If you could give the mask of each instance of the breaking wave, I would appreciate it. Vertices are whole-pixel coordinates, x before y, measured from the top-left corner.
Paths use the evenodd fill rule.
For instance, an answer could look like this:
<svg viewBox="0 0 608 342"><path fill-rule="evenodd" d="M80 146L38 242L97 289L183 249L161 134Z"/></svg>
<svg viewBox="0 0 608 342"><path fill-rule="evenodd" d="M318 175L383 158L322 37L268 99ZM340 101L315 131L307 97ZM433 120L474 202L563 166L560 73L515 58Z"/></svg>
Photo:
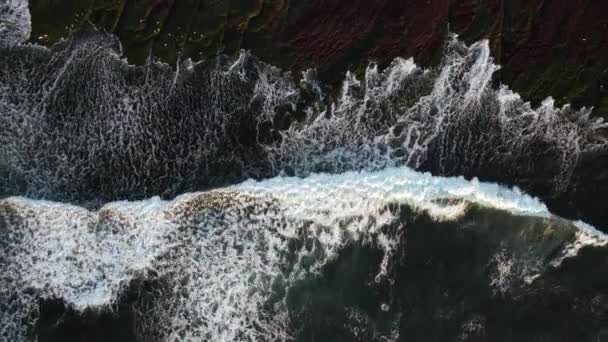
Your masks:
<svg viewBox="0 0 608 342"><path fill-rule="evenodd" d="M522 193L493 184L454 178L435 177L405 168L389 168L375 172L349 172L339 175L315 174L305 178L278 177L265 181L248 181L239 185L198 193L183 194L171 202L157 198L138 202L116 202L107 204L95 212L71 205L14 197L0 201L0 257L2 268L0 311L0 336L19 341L36 331L42 303L58 300L78 314L116 310L128 291L138 293L131 303L135 317L132 329L139 340L206 340L215 341L290 340L298 337L298 318L304 308L296 298L308 282L318 279L353 246L367 246L378 251L380 257L368 277L370 290L395 283L401 255L417 240L403 237L423 227L431 232L439 226L447 236L468 229L481 239L477 248L489 249L486 263L491 263L484 284L496 294L534 289L534 279L543 277L585 248L606 246L608 239L603 233L552 216L541 202ZM365 314L352 307L344 307L354 319L345 323L350 327ZM377 304L380 312L387 311L391 301ZM395 325L381 336L395 335ZM443 222L457 225L441 228ZM393 316L397 328L401 318Z"/></svg>

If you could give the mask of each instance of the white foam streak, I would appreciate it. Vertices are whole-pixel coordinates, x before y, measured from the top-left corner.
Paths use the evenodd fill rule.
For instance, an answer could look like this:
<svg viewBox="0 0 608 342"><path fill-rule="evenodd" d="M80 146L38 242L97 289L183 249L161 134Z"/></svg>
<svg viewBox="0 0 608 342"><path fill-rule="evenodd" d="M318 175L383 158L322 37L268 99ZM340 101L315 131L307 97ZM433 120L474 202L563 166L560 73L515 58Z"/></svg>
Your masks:
<svg viewBox="0 0 608 342"><path fill-rule="evenodd" d="M545 216L549 214L545 205L537 199L524 194L518 188L508 189L493 183L483 183L476 180L468 181L461 177L435 177L428 173L421 173L405 167L400 168L389 168L375 172L350 171L339 175L321 174L313 174L306 178L290 177L278 177L258 182L251 180L235 187L238 190L271 195L285 205L286 213L298 219L311 219L315 213L327 217L322 213L331 212L341 216L364 215L370 211L377 210L384 205L391 202L410 205L430 210L439 219L452 215L434 202L440 199L454 199L476 203L486 206L510 211L515 214ZM457 207L462 208L459 202Z"/></svg>

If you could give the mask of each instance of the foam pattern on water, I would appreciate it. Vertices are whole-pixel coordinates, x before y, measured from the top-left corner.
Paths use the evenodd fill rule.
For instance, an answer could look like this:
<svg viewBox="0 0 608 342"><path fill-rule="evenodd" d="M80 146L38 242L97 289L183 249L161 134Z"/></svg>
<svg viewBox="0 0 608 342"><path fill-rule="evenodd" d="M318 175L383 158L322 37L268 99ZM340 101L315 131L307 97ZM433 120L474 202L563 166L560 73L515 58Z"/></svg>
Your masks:
<svg viewBox="0 0 608 342"><path fill-rule="evenodd" d="M606 126L601 119L590 119L588 109L576 111L567 106L557 109L550 97L539 108L533 108L505 86L496 87L491 83L494 72L500 68L491 59L488 41L482 41L467 47L455 37L446 46L442 63L437 69L421 69L413 61L398 58L382 72L374 63L368 67L362 80L347 72L340 96L330 107L321 112L310 111L305 124L296 126L282 133L283 138L279 146L272 148L273 165L281 169L293 169L296 174L304 175L312 171L334 172L355 169L376 169L393 165L407 165L418 168L426 164L438 173L451 174L475 173L485 168L510 168L514 173L533 174L540 151L555 165L556 172L548 176L556 190L566 188L577 160L582 153L606 149L606 141L596 131Z"/></svg>
<svg viewBox="0 0 608 342"><path fill-rule="evenodd" d="M0 0L0 46L12 46L26 41L30 37L31 31L31 18L29 10L29 0Z"/></svg>
<svg viewBox="0 0 608 342"><path fill-rule="evenodd" d="M175 70L166 64L152 63L142 67L133 67L120 60L120 42L106 34L82 32L50 50L38 47L4 50L0 55L2 69L0 75L0 149L3 192L55 199L99 200L150 195L174 195L183 191L183 187L202 188L211 184L237 180L249 174L255 174L259 155L255 142L256 113L273 104L271 95L259 99L255 92L259 88L269 93L271 86L265 84L278 71L259 63L246 52L233 62L223 58L187 68L185 63ZM280 101L289 101L289 95L281 95Z"/></svg>
<svg viewBox="0 0 608 342"><path fill-rule="evenodd" d="M13 341L25 341L37 321L39 300L60 300L77 312L89 310L112 310L126 289L135 281L157 281L163 285L140 297L153 297L151 301L137 302L137 337L144 341L155 340L187 341L208 340L242 341L287 339L286 318L279 319L283 311L279 302L271 317L261 307L270 296L273 281L281 274L281 253L285 246L282 230L295 227L295 222L288 225L275 204L268 198L255 199L245 194L221 190L213 192L183 195L169 203L157 198L139 202L112 202L93 212L74 206L14 197L0 201L0 268L2 272L0 304L0 337Z"/></svg>
<svg viewBox="0 0 608 342"><path fill-rule="evenodd" d="M3 272L7 277L2 285L3 299L17 295L13 291L19 289L28 293L35 293L38 298L44 300L61 299L80 312L88 307L107 306L112 304L132 278L145 277L155 259L173 245L161 237L171 231L172 226L162 216L163 202L157 199L134 203L120 202L108 204L95 213L80 207L43 201L32 201L22 198L10 198L2 202L2 251L1 256ZM0 337L20 327L12 325L25 315L32 315L30 309L36 302L20 301L7 304L12 306L11 310L0 310L1 322Z"/></svg>
<svg viewBox="0 0 608 342"><path fill-rule="evenodd" d="M138 302L138 336L143 340L223 340L238 341L261 340L287 340L291 338L284 299L276 295L276 286L287 288L294 282L315 274L328 262L334 259L343 247L352 242L370 243L384 251L386 257L378 271L377 282L384 276L388 259L398 244L394 236L385 235L381 228L398 221L395 213L385 208L392 203L400 203L429 212L439 220L456 219L467 208L463 201L509 211L514 214L548 217L549 213L541 202L522 193L493 184L454 178L435 177L406 168L391 168L376 172L350 172L339 175L315 174L305 179L294 177L278 177L262 182L250 181L234 186L206 192L185 194L168 203L157 198L138 202L112 202L93 213L77 206L13 197L0 201L0 248L1 286L0 335L21 341L36 321L38 299L60 299L75 310L110 310L130 283L135 280L156 281L163 285L152 292L153 301L145 301L146 295ZM304 237L311 242L295 248L288 243ZM607 241L604 234L597 232L598 238ZM399 222L402 228L408 222Z"/></svg>
<svg viewBox="0 0 608 342"><path fill-rule="evenodd" d="M601 120L591 118L589 109L556 108L550 98L536 109L506 87L493 85L492 78L498 67L493 62L487 40L467 46L455 37L445 44L442 63L433 69L422 69L410 59L397 58L384 70L371 63L362 76L347 72L340 92L329 91L315 76L315 70L309 70L298 79L243 52L233 60L223 55L198 64L188 60L172 66L150 60L143 66L132 66L122 59L120 42L113 36L85 28L50 48L27 44L2 33L0 55L0 193L58 200L104 202L123 198L138 199L157 195L169 197L218 185L282 174L304 176L314 172L336 173L353 170L377 170L385 167L405 165L445 175L481 175L526 187L539 184L557 193L568 190L573 172L581 155L606 151L608 142L598 131L607 127ZM12 22L27 24L27 2L12 0L4 4L5 28L14 34L21 32Z"/></svg>

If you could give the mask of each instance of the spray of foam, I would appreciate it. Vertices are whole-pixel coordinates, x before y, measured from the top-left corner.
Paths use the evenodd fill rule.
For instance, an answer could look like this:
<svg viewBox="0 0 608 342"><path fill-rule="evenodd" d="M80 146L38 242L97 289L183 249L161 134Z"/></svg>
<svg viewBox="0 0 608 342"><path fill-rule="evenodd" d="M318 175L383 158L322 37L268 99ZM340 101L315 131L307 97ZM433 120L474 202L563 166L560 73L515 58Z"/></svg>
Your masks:
<svg viewBox="0 0 608 342"><path fill-rule="evenodd" d="M0 257L2 272L0 305L11 309L0 311L1 334L21 341L36 321L37 304L40 299L60 299L76 311L111 309L129 284L138 279L162 284L135 304L138 312L138 336L143 339L196 340L288 340L292 338L284 298L277 298L276 287L288 288L295 281L319 272L326 263L334 259L345 245L354 241L373 244L386 252L376 280L381 281L386 273L387 261L397 247L397 237L384 234L382 227L400 220L385 207L393 202L425 210L440 220L456 218L465 207L457 202L467 201L510 211L515 214L545 217L549 215L544 204L515 189L511 190L492 184L455 178L435 177L406 168L390 168L377 172L350 172L339 175L315 174L306 179L278 177L262 182L250 181L234 186L207 192L185 194L168 203L157 198L139 202L111 202L95 212L69 205L14 197L0 201L0 222L2 226ZM296 247L288 242L306 238L309 242ZM402 229L408 222L399 222Z"/></svg>

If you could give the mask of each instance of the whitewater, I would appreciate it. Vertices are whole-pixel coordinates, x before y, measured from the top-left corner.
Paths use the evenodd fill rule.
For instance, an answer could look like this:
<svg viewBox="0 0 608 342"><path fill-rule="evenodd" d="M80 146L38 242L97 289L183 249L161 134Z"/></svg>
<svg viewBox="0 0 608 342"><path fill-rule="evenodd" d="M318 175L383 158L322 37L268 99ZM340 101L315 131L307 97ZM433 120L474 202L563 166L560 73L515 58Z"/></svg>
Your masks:
<svg viewBox="0 0 608 342"><path fill-rule="evenodd" d="M550 199L582 188L576 170L583 158L607 151L606 124L587 108L556 107L551 97L535 108L506 86L492 81L499 67L492 60L488 40L468 46L452 35L445 44L441 64L431 68L420 67L411 59L398 58L383 69L372 62L361 74L347 72L340 89L330 89L309 69L299 77L266 64L245 51L234 57L222 56L195 63L188 60L172 66L152 60L142 66L131 65L121 56L122 47L116 37L86 27L49 48L22 41L27 32L20 24L11 26L18 34L6 36L0 59L2 67L0 79L0 193L97 205L117 199L141 199L158 195L167 199L183 193L232 184L251 178L262 179L282 174L304 176L316 172L338 173L353 170L374 170L401 165L448 176L482 176L487 179L517 186ZM18 12L28 8L18 5L7 24L28 17Z"/></svg>
<svg viewBox="0 0 608 342"><path fill-rule="evenodd" d="M271 314L262 309L273 296L273 284L280 280L287 291L298 280L319 275L325 265L334 260L345 246L354 243L372 244L383 250L385 261L377 271L377 280L386 274L391 254L399 247L398 234L389 234L382 230L396 221L403 230L409 223L400 219L397 213L388 209L389 205L404 205L428 213L436 220L458 220L472 204L502 210L512 214L555 220L541 202L515 189L508 189L494 184L455 178L436 177L404 167L371 172L349 172L339 175L315 174L305 178L277 177L264 181L248 181L237 185L205 192L184 194L171 201L163 201L158 198L135 202L112 202L95 212L73 205L15 197L0 201L2 279L0 303L7 308L0 316L1 335L17 340L24 339L34 323L39 300L60 298L68 306L79 312L111 310L134 280L165 279L171 284L142 314L140 323L141 336L151 336L153 330L165 340L287 340L293 337L287 327L279 323L288 323L285 298L275 299ZM606 246L608 236L591 228L579 229L582 224L571 224L572 238L564 243L562 253L546 264L557 265L565 258L576 257L576 251L587 246ZM290 248L290 240L315 240L314 247Z"/></svg>
<svg viewBox="0 0 608 342"><path fill-rule="evenodd" d="M339 90L330 89L309 69L297 77L261 61L247 52L196 62L187 59L173 66L150 59L144 66L129 65L117 37L87 27L49 47L29 43L31 20L26 0L0 0L0 341L53 340L43 334L111 317L124 320L133 339L144 341L270 341L311 340L326 330L354 340L398 342L417 330L416 318L466 338L492 332L491 314L486 317L470 291L510 313L531 297L543 303L569 299L567 312L590 314L575 319L598 328L607 294L593 287L599 278L569 279L578 267L598 267L584 276L602 275L608 236L591 225L555 215L544 203L587 187L577 171L583 158L608 150L607 124L586 108L558 107L550 97L536 107L494 79L497 71L487 40L467 46L454 35L447 39L440 64L424 69L410 59L398 58L382 69L373 62L361 73L347 72ZM558 328L537 333L540 338L561 336ZM315 317L343 319L326 328ZM349 299L344 293L359 286L361 291ZM569 210L582 210L577 201L568 201ZM542 192L542 200L527 193ZM494 336L508 336L497 328Z"/></svg>

